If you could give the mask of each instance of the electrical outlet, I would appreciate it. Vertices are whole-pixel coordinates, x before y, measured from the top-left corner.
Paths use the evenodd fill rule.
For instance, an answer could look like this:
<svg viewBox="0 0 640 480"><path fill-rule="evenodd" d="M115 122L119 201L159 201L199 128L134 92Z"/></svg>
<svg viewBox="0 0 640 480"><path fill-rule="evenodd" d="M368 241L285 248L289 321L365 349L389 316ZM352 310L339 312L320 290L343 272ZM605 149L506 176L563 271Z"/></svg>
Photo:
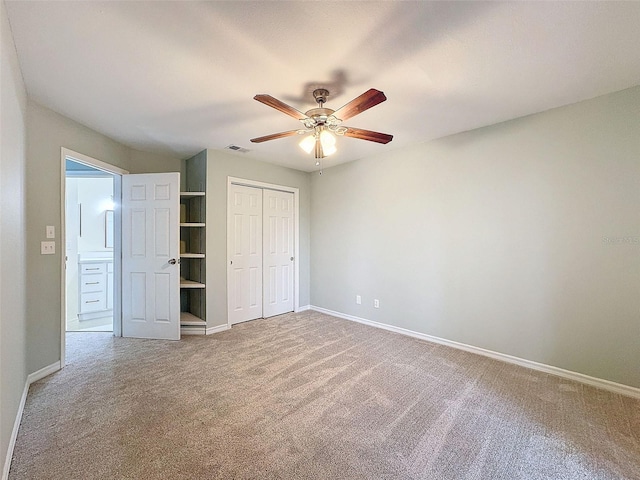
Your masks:
<svg viewBox="0 0 640 480"><path fill-rule="evenodd" d="M55 226L48 225L50 226L46 226L46 238L51 239L55 238Z"/></svg>
<svg viewBox="0 0 640 480"><path fill-rule="evenodd" d="M41 254L44 255L50 255L55 254L55 242L51 241L42 241L41 244Z"/></svg>
<svg viewBox="0 0 640 480"><path fill-rule="evenodd" d="M356 295L356 304L360 305L362 302L361 296L360 295Z"/></svg>
<svg viewBox="0 0 640 480"><path fill-rule="evenodd" d="M374 299L374 308L379 308L379 301L378 299Z"/></svg>

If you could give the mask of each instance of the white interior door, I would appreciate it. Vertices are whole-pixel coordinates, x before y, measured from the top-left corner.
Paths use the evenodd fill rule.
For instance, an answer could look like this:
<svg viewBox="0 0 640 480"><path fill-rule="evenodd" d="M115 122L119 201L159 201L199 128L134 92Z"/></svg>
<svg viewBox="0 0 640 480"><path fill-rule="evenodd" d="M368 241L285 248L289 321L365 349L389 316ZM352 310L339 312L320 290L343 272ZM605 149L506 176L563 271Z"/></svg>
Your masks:
<svg viewBox="0 0 640 480"><path fill-rule="evenodd" d="M122 335L128 337L165 339L176 340L180 338L179 237L179 173L123 175L122 180L122 248L123 261L122 276Z"/></svg>
<svg viewBox="0 0 640 480"><path fill-rule="evenodd" d="M293 193L270 190L264 189L263 194L263 289L263 317L269 317L293 311L294 307L294 197Z"/></svg>
<svg viewBox="0 0 640 480"><path fill-rule="evenodd" d="M237 185L230 185L228 201L228 251L228 309L229 323L234 324L262 317L262 190L255 188Z"/></svg>

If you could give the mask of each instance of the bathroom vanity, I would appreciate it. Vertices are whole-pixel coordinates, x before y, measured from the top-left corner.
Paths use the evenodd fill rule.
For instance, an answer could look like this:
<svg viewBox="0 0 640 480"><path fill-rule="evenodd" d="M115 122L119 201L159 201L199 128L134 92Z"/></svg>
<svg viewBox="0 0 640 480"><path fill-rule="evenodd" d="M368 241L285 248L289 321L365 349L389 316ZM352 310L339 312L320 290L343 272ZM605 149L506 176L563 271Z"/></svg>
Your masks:
<svg viewBox="0 0 640 480"><path fill-rule="evenodd" d="M78 299L79 297L78 314L79 321L94 319L112 315L113 311L113 287L114 283L113 260L111 257L96 257L90 256L86 257L81 255L78 264L79 284Z"/></svg>

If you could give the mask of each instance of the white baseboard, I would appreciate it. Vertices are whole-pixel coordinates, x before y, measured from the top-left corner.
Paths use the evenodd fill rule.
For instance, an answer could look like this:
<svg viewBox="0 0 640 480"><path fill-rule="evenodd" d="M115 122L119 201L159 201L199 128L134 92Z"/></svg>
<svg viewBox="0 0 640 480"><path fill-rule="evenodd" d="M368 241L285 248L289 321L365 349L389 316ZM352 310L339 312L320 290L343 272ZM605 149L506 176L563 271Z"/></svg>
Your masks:
<svg viewBox="0 0 640 480"><path fill-rule="evenodd" d="M619 394L640 399L640 388L630 386L598 378L525 359L450 340L421 333L399 327L377 322L312 305L309 309L344 319L349 320L427 341L451 347L520 366L568 379Z"/></svg>
<svg viewBox="0 0 640 480"><path fill-rule="evenodd" d="M12 457L23 412L29 388L29 382L27 381L25 385L16 416L6 455L2 476L2 480L7 480L8 478Z"/></svg>
<svg viewBox="0 0 640 480"><path fill-rule="evenodd" d="M102 311L86 313L78 313L77 317L79 322L91 320L108 317L113 317L113 310L102 310Z"/></svg>
<svg viewBox="0 0 640 480"><path fill-rule="evenodd" d="M295 313L307 311L312 309L311 305L307 305L303 306L299 306Z"/></svg>
<svg viewBox="0 0 640 480"><path fill-rule="evenodd" d="M210 327L206 329L206 335L214 334L217 333L231 329L230 328L230 326L226 324L222 325L213 327Z"/></svg>
<svg viewBox="0 0 640 480"><path fill-rule="evenodd" d="M37 371L27 376L27 386L61 369L61 365L60 361L58 361Z"/></svg>
<svg viewBox="0 0 640 480"><path fill-rule="evenodd" d="M20 402L18 408L5 459L1 480L7 480L8 478L11 462L16 441L26 401L29 388L31 384L59 370L60 370L60 360L31 374L27 377Z"/></svg>

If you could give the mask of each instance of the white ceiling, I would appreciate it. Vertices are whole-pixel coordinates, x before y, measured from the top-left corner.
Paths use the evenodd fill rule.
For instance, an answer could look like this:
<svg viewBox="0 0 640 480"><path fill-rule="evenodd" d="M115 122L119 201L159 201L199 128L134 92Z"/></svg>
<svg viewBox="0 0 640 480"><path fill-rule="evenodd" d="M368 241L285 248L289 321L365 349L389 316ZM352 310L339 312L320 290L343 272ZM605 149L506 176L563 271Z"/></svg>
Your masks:
<svg viewBox="0 0 640 480"><path fill-rule="evenodd" d="M131 147L184 158L205 148L222 149L230 143L251 149L246 156L307 171L315 169L314 160L297 146L297 136L254 145L249 138L300 128L296 120L251 99L257 93L268 93L303 111L315 106L310 90L321 85L333 92L326 106L336 109L371 87L384 91L389 100L349 120L345 125L394 134L388 146L350 138L338 138L338 152L325 160L325 167L583 100L640 84L640 2L430 2L426 1L340 2L323 1L127 2L6 1L7 9L28 94L37 102Z"/></svg>

